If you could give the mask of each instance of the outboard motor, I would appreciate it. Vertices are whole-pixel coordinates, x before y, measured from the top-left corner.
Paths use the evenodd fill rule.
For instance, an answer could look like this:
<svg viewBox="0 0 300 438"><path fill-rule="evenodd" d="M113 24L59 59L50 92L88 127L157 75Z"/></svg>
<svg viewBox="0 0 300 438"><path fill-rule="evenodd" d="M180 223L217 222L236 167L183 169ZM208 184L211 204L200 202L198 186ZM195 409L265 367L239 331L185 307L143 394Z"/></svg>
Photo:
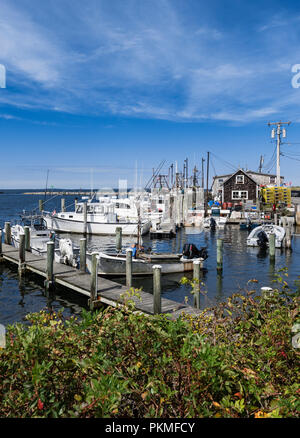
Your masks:
<svg viewBox="0 0 300 438"><path fill-rule="evenodd" d="M264 232L266 231L260 231L257 235L258 240L257 242L260 247L266 247L268 242L268 238L266 233Z"/></svg>
<svg viewBox="0 0 300 438"><path fill-rule="evenodd" d="M216 228L216 222L214 218L212 216L210 219L210 228L213 230L217 229Z"/></svg>
<svg viewBox="0 0 300 438"><path fill-rule="evenodd" d="M64 263L71 266L76 267L76 260L74 256L73 249L73 245L71 239L60 239L59 242L59 247L61 255L62 258Z"/></svg>
<svg viewBox="0 0 300 438"><path fill-rule="evenodd" d="M200 250L193 244L185 243L187 244L184 244L182 253L184 257L188 258L189 259L200 258L207 259L208 255L206 248L206 247L201 248Z"/></svg>

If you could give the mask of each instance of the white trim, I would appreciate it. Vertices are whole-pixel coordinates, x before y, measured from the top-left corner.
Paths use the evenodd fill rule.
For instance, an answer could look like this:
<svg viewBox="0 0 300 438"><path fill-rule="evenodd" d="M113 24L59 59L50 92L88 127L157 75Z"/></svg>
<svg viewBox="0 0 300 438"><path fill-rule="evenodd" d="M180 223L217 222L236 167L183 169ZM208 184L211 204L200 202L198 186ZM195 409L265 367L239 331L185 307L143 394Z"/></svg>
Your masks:
<svg viewBox="0 0 300 438"><path fill-rule="evenodd" d="M244 182L245 180L244 175L238 174L237 176L236 174L235 183L238 184L243 184L246 182ZM238 181L239 176L240 177L242 177L242 182L240 181Z"/></svg>
<svg viewBox="0 0 300 438"><path fill-rule="evenodd" d="M248 190L232 190L231 197L232 200L237 200L248 199ZM233 194L234 193L238 193L238 197L234 197ZM241 194L242 193L246 193L246 197L242 197Z"/></svg>

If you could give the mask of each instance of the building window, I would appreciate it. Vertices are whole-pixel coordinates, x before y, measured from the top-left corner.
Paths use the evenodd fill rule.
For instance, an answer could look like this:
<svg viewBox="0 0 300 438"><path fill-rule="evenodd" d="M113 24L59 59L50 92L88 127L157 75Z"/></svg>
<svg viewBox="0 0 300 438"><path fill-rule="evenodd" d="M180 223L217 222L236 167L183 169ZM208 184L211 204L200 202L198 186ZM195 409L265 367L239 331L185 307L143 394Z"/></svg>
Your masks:
<svg viewBox="0 0 300 438"><path fill-rule="evenodd" d="M218 179L218 183L221 184L223 183L223 177L222 179Z"/></svg>
<svg viewBox="0 0 300 438"><path fill-rule="evenodd" d="M244 184L244 175L236 175L236 184Z"/></svg>
<svg viewBox="0 0 300 438"><path fill-rule="evenodd" d="M248 191L232 191L232 199L235 200L248 199Z"/></svg>
<svg viewBox="0 0 300 438"><path fill-rule="evenodd" d="M269 179L270 177L270 182L271 184L275 183L275 176L270 176Z"/></svg>

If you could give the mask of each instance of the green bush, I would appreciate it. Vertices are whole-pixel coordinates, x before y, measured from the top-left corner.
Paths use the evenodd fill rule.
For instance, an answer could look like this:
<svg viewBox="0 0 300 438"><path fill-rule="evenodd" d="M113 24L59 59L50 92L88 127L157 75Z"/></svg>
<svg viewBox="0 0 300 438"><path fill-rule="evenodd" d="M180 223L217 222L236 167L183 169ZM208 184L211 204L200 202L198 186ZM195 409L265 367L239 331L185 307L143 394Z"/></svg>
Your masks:
<svg viewBox="0 0 300 438"><path fill-rule="evenodd" d="M196 317L185 315L173 322L167 315L149 316L135 312L130 306L125 308L109 308L95 312L83 312L81 321L74 318L64 319L61 313L42 312L28 315L29 325L17 324L7 327L7 348L0 351L0 417L158 417L167 418L210 417L294 417L299 415L299 350L291 346L292 327L299 319L299 298L283 288L282 292L277 291L269 298L254 296L252 291L243 294L236 294L220 305L206 310Z"/></svg>

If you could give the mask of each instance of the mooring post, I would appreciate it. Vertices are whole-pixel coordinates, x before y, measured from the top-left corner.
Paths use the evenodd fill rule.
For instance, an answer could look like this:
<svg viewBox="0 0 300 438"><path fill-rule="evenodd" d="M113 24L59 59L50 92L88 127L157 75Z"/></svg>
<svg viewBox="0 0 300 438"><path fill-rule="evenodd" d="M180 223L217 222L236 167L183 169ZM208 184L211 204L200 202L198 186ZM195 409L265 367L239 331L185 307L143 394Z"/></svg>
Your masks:
<svg viewBox="0 0 300 438"><path fill-rule="evenodd" d="M275 258L275 234L273 233L272 232L269 236L269 253L270 259L274 260Z"/></svg>
<svg viewBox="0 0 300 438"><path fill-rule="evenodd" d="M133 287L132 286L132 250L131 248L127 248L126 251L126 286L129 288Z"/></svg>
<svg viewBox="0 0 300 438"><path fill-rule="evenodd" d="M61 212L65 212L66 211L65 208L65 198L61 198Z"/></svg>
<svg viewBox="0 0 300 438"><path fill-rule="evenodd" d="M25 251L30 251L30 228L29 226L25 226L24 228L25 238Z"/></svg>
<svg viewBox="0 0 300 438"><path fill-rule="evenodd" d="M87 204L88 203L84 202L83 207L83 233L85 237L87 233Z"/></svg>
<svg viewBox="0 0 300 438"><path fill-rule="evenodd" d="M122 247L122 229L121 227L117 227L116 230L116 247L117 251L121 251Z"/></svg>
<svg viewBox="0 0 300 438"><path fill-rule="evenodd" d="M53 276L54 272L53 268L54 258L54 242L52 241L48 241L47 244L47 257L46 276L45 285L46 291L50 290L53 286L53 280L54 280Z"/></svg>
<svg viewBox="0 0 300 438"><path fill-rule="evenodd" d="M0 262L1 262L3 258L2 255L3 255L2 248L2 229L0 229Z"/></svg>
<svg viewBox="0 0 300 438"><path fill-rule="evenodd" d="M25 235L24 233L20 233L19 238L19 258L18 271L19 275L23 275L25 271Z"/></svg>
<svg viewBox="0 0 300 438"><path fill-rule="evenodd" d="M285 228L286 233L285 240L285 247L288 249L292 248L291 247L291 235L292 235L291 231L291 227L289 223L288 222L286 229Z"/></svg>
<svg viewBox="0 0 300 438"><path fill-rule="evenodd" d="M10 222L5 222L5 244L11 245L11 226Z"/></svg>
<svg viewBox="0 0 300 438"><path fill-rule="evenodd" d="M43 200L39 200L39 209L41 212L44 211L44 201Z"/></svg>
<svg viewBox="0 0 300 438"><path fill-rule="evenodd" d="M87 239L85 238L81 238L80 241L80 271L82 272L86 272L86 255Z"/></svg>
<svg viewBox="0 0 300 438"><path fill-rule="evenodd" d="M153 313L156 314L160 314L161 312L161 265L154 265L152 269L153 269Z"/></svg>
<svg viewBox="0 0 300 438"><path fill-rule="evenodd" d="M90 298L89 302L91 311L94 307L94 302L97 298L98 280L98 252L93 252L92 255L91 275L90 292Z"/></svg>
<svg viewBox="0 0 300 438"><path fill-rule="evenodd" d="M270 287L261 287L261 294L264 299L269 299L273 297L274 293L273 294L273 289Z"/></svg>
<svg viewBox="0 0 300 438"><path fill-rule="evenodd" d="M193 263L193 274L194 286L193 290L194 296L194 307L198 309L200 309L200 273L201 263L199 260L195 260Z"/></svg>
<svg viewBox="0 0 300 438"><path fill-rule="evenodd" d="M223 268L223 240L221 239L217 239L217 270L221 271Z"/></svg>

